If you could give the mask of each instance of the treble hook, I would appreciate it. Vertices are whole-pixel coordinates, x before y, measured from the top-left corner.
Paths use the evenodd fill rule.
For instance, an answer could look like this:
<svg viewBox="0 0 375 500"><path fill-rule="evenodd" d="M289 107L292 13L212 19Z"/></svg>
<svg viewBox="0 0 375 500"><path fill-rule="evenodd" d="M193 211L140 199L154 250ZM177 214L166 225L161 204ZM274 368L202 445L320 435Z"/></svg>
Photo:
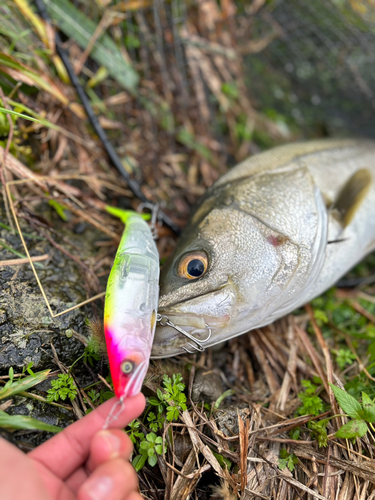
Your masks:
<svg viewBox="0 0 375 500"><path fill-rule="evenodd" d="M199 340L192 335L187 332L177 325L174 324L167 316L163 315L157 314L157 322L159 322L161 326L170 326L193 342L187 344L194 350L192 351L190 351L185 347L182 348L188 353L192 354L196 351L200 352L204 352L205 348L202 344L206 342L211 338L212 332L211 328L205 323L205 325L209 332L208 337L204 340Z"/></svg>

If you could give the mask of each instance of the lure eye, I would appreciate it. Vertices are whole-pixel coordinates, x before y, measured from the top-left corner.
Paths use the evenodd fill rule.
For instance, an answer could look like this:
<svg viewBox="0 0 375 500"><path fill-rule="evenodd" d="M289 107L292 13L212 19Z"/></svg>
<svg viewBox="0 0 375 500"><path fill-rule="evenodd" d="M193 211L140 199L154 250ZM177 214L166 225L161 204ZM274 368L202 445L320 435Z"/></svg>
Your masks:
<svg viewBox="0 0 375 500"><path fill-rule="evenodd" d="M125 374L130 374L134 370L134 366L135 366L133 362L128 360L126 360L121 363L121 371Z"/></svg>
<svg viewBox="0 0 375 500"><path fill-rule="evenodd" d="M208 260L207 255L203 252L197 252L184 256L180 262L178 269L178 276L189 279L195 279L199 278L204 275L207 269L208 265Z"/></svg>

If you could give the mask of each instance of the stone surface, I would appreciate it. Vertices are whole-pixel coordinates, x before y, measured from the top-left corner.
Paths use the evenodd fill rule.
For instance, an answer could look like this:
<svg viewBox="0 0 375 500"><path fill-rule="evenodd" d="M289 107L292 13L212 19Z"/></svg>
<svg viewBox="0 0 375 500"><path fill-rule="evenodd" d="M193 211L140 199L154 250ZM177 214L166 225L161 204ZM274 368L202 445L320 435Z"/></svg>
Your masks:
<svg viewBox="0 0 375 500"><path fill-rule="evenodd" d="M51 341L55 347L60 360L65 364L69 365L82 354L83 344L71 335L72 330L87 336L87 327L85 321L92 311L92 306L87 306L55 318L50 315L29 264L13 266L0 266L0 372L5 374L11 365L16 370L33 361L33 370L57 367L52 363ZM86 299L83 271L79 266L46 240L38 238L36 234L34 238L26 238L26 242L31 255L49 254L51 258L36 269L52 309L56 313L68 308ZM1 245L3 244L24 255L24 250L18 234L12 234L9 230L0 228L0 260L14 259L15 255ZM63 226L64 235L80 246L83 254L89 255L90 245L86 237L76 235ZM1 221L8 222L3 214ZM30 228L25 227L26 232L31 233ZM91 246L91 253L96 249Z"/></svg>
<svg viewBox="0 0 375 500"><path fill-rule="evenodd" d="M92 303L56 318L51 317L31 268L29 264L12 266L0 266L0 375L6 375L11 366L15 373L20 373L32 361L32 371L37 372L44 369L57 370L51 346L53 344L60 362L67 366L72 365L84 352L84 343L76 338L75 331L83 338L89 334L87 320L93 313ZM87 299L85 271L79 265L46 240L40 237L22 221L22 230L31 235L25 238L28 249L32 256L46 254L50 256L49 260L40 263L36 270L52 309L56 314ZM101 233L88 227L83 231L74 232L75 223L65 223L55 217L48 204L44 209L43 220L49 220L53 228L74 244L75 248L71 247L54 233L52 235L58 244L82 258L95 260L97 249L93 243L104 236ZM5 411L11 415L26 415L56 426L65 427L77 419L72 411L25 397L15 396L12 400L12 405ZM22 254L26 253L19 236L4 228L0 228L0 261L18 258L6 246ZM30 430L4 432L4 437L20 444L21 448L36 446L53 434ZM92 382L92 372L81 362L75 365L74 374L82 388ZM46 398L52 379L48 379L30 390ZM4 224L9 224L3 209L0 205L0 221ZM102 304L97 302L96 305L99 318L102 314ZM89 368L96 373L100 372L100 362L95 366ZM70 406L70 399L62 402Z"/></svg>
<svg viewBox="0 0 375 500"><path fill-rule="evenodd" d="M192 394L192 399L195 401L215 402L220 396L224 391L223 384L220 375L216 370L212 370L208 371L205 369L201 368L196 371L193 387Z"/></svg>
<svg viewBox="0 0 375 500"><path fill-rule="evenodd" d="M220 409L215 412L215 419L218 427L224 434L228 436L237 435L239 431L238 422L238 413L245 422L250 412L248 405L244 404L236 404L236 406L231 406L225 407Z"/></svg>

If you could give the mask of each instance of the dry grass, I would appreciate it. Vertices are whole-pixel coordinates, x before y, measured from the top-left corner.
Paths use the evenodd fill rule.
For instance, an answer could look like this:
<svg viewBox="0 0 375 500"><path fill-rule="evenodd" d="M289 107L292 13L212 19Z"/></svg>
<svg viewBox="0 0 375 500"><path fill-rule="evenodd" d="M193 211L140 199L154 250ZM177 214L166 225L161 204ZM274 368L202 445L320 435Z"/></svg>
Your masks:
<svg viewBox="0 0 375 500"><path fill-rule="evenodd" d="M232 387L236 393L230 407L239 405L242 409L238 416L238 433L224 432L218 427L220 419L216 411L208 411L190 399L191 410L182 413L180 423L172 424L175 444L187 431L191 442L189 455L183 459L181 453L169 451L164 458L158 458L163 479L158 479L146 469L141 472L142 493L148 498L168 498L181 500L189 498L253 498L289 500L302 498L339 499L366 499L375 497L375 466L373 437L368 434L363 439L347 440L339 439L334 436L335 431L348 420L336 405L332 392L323 389L329 379L342 386L338 370L333 370L334 362L317 326L315 338L306 335L307 315L289 317L268 327L255 331L229 342L225 355L219 358L211 349L193 364L209 371L218 366L226 387ZM321 394L329 409L317 417L309 415L296 416L296 410L301 404L298 394L302 391L301 380L322 377ZM307 423L335 414L343 416L331 419L328 425L328 446L319 448ZM285 449L298 458L294 471L279 468L280 449ZM230 460L233 464L230 472L220 464L212 451ZM291 438L290 431L300 428L300 439ZM357 373L363 369L360 363L351 367ZM194 378L194 368L189 376ZM227 377L229 373L232 377L230 383ZM211 482L217 486L208 487Z"/></svg>

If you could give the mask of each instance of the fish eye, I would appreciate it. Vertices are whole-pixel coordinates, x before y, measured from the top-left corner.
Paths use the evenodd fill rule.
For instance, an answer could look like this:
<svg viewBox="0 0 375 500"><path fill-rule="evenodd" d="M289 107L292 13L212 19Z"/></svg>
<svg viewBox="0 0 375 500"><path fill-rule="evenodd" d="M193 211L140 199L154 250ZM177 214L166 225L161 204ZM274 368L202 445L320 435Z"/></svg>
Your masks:
<svg viewBox="0 0 375 500"><path fill-rule="evenodd" d="M189 279L196 279L204 275L207 269L208 265L208 260L207 255L203 252L194 252L194 253L184 256L180 262L178 268L178 276Z"/></svg>
<svg viewBox="0 0 375 500"><path fill-rule="evenodd" d="M134 364L132 361L126 360L122 362L120 367L122 372L125 374L130 374L134 369Z"/></svg>

